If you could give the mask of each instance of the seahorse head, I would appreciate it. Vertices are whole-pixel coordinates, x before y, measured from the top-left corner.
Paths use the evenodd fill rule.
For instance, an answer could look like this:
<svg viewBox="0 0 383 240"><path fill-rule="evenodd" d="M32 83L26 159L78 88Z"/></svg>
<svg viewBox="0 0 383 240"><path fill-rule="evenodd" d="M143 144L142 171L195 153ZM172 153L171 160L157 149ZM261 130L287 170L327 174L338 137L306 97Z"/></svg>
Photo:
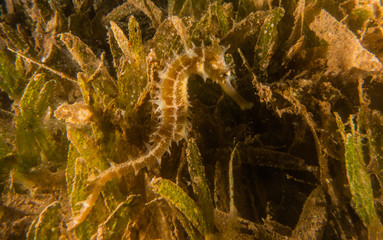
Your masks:
<svg viewBox="0 0 383 240"><path fill-rule="evenodd" d="M227 65L225 61L224 55L227 48L221 46L217 44L213 44L212 46L205 48L202 49L203 53L204 60L203 63L203 67L204 75L211 79L215 82L218 83L221 81L227 81L227 79L231 80L231 66Z"/></svg>
<svg viewBox="0 0 383 240"><path fill-rule="evenodd" d="M243 111L249 109L253 106L253 103L247 101L232 87L231 82L234 78L232 75L232 67L225 62L225 53L228 48L226 48L215 43L212 46L202 49L204 58L203 67L203 75L211 79L215 82L219 84L225 93L229 95L240 107Z"/></svg>

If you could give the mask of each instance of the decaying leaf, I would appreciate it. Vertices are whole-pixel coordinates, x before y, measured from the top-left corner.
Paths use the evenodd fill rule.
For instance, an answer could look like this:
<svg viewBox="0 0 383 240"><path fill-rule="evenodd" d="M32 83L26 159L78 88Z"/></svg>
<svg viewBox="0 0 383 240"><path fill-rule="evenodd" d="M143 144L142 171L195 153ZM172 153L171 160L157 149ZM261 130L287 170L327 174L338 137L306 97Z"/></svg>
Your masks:
<svg viewBox="0 0 383 240"><path fill-rule="evenodd" d="M366 71L379 71L382 67L382 65L376 57L362 46L357 38L349 29L337 20L326 11L322 9L319 15L315 17L314 21L310 25L310 27L318 36L329 44L327 64L330 72L338 73L341 71L347 71L354 67Z"/></svg>
<svg viewBox="0 0 383 240"><path fill-rule="evenodd" d="M323 233L328 220L327 205L324 193L321 187L317 187L311 193L306 200L304 205L298 222L294 230L293 230L291 238L295 240L306 239L322 239Z"/></svg>

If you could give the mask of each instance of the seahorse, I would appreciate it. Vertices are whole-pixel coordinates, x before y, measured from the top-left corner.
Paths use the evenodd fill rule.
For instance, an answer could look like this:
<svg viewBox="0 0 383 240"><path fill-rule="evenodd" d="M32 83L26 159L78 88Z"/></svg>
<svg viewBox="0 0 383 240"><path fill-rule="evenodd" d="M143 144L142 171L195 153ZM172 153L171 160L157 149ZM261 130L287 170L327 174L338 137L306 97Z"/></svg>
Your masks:
<svg viewBox="0 0 383 240"><path fill-rule="evenodd" d="M190 105L188 98L187 84L190 75L195 74L199 75L205 79L209 78L214 82L220 85L224 92L230 96L239 106L243 110L249 109L254 105L238 94L231 84L233 78L231 75L231 67L225 63L224 55L227 49L214 42L210 47L195 47L187 49L184 53L175 57L162 71L158 73L159 78L156 96L153 102L157 107L157 111L159 116L159 126L151 136L148 151L139 157L123 163L114 165L101 173L92 181L92 191L85 201L81 203L82 207L79 213L70 224L70 228L74 228L84 221L96 202L101 190L106 183L114 178L134 172L136 175L141 169L146 168L150 169L161 164L161 158L169 148L172 142L177 142L187 137L188 123L188 113Z"/></svg>

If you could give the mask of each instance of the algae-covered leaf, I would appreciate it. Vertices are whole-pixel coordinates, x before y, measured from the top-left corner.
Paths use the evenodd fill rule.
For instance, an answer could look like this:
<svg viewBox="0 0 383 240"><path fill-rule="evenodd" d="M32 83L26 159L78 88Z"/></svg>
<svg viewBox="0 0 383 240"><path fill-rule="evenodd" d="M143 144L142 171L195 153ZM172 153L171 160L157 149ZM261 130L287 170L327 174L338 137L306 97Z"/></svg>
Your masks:
<svg viewBox="0 0 383 240"><path fill-rule="evenodd" d="M121 58L124 54L121 49L118 42L117 41L114 33L112 30L114 23L113 21L110 21L111 27L108 32L108 40L109 46L113 59L113 65L115 69L119 69L118 68L121 64ZM125 34L124 37L126 40Z"/></svg>
<svg viewBox="0 0 383 240"><path fill-rule="evenodd" d="M142 196L136 195L132 195L127 198L127 200L119 204L116 209L112 212L105 222L98 226L98 234L97 239L109 240L118 239L122 239L125 229L130 222L134 221L133 214Z"/></svg>
<svg viewBox="0 0 383 240"><path fill-rule="evenodd" d="M37 8L39 13L42 18L40 21L42 22L40 23L47 22L51 19L51 18L53 14L53 10L51 8L49 4L49 2L42 0L34 0L35 7Z"/></svg>
<svg viewBox="0 0 383 240"><path fill-rule="evenodd" d="M188 0L184 1L177 1L179 3L174 5L180 5L181 2L183 2L182 4L182 8L179 9L177 14L174 14L182 17L187 16L191 16L195 19L200 19L203 15L207 11L209 7L214 1L210 0L205 1L193 0Z"/></svg>
<svg viewBox="0 0 383 240"><path fill-rule="evenodd" d="M232 6L229 4L224 4L220 0L209 5L208 11L203 15L195 25L195 26L192 30L192 37L199 40L206 41L210 41L212 37L221 38L228 33L231 28L232 22L232 9L231 11Z"/></svg>
<svg viewBox="0 0 383 240"><path fill-rule="evenodd" d="M193 226L197 228L200 233L204 235L207 231L207 227L202 213L200 209L194 201L194 200L190 198L186 192L185 192L178 186L174 183L168 180L160 178L157 178L152 180L151 184L153 191L161 196L166 199L169 203L173 205L184 214L187 219L191 222Z"/></svg>
<svg viewBox="0 0 383 240"><path fill-rule="evenodd" d="M283 8L278 7L278 8L273 9L265 19L261 27L256 44L255 48L254 57L254 61L256 72L263 80L267 80L267 68L270 64L270 60L274 52L278 32L277 28L278 24L284 15L285 12Z"/></svg>
<svg viewBox="0 0 383 240"><path fill-rule="evenodd" d="M88 127L83 127L79 128L68 125L67 130L67 134L68 138L81 156L81 158L91 170L90 169L89 174L92 173L105 170L111 166L107 160L111 153L102 151L103 147L95 141L93 131ZM102 190L102 193L104 196L105 203L109 210L115 209L119 203L123 200L122 195L119 190L116 180L108 182Z"/></svg>
<svg viewBox="0 0 383 240"><path fill-rule="evenodd" d="M16 50L22 53L25 53L30 47L28 44L14 28L5 23L1 23L0 26L3 33L4 33L8 40L8 44L16 49L13 50Z"/></svg>
<svg viewBox="0 0 383 240"><path fill-rule="evenodd" d="M34 221L33 219L33 221L29 227L29 229L27 233L26 238L28 240L35 240L36 232L36 226L38 219L37 217Z"/></svg>
<svg viewBox="0 0 383 240"><path fill-rule="evenodd" d="M134 6L127 2L122 3L122 4L115 8L103 18L103 22L106 24L112 21L116 22L127 17L128 16L132 15L136 10Z"/></svg>
<svg viewBox="0 0 383 240"><path fill-rule="evenodd" d="M236 145L233 150L230 156L229 165L229 189L230 205L229 203L230 209L230 214L234 216L235 214L236 216L237 212L235 205L234 194L235 190L234 173L234 163L235 159L237 162L239 157L238 145Z"/></svg>
<svg viewBox="0 0 383 240"><path fill-rule="evenodd" d="M103 153L98 144L96 143L92 129L88 126L78 127L74 127L68 124L67 129L67 134L68 138L89 166L91 168L96 168L100 170L104 170L109 167L108 161L106 159L106 153Z"/></svg>
<svg viewBox="0 0 383 240"><path fill-rule="evenodd" d="M37 220L33 222L27 234L27 240L44 240L59 239L61 234L60 232L63 213L62 212L61 206L59 202L54 202L48 206L42 211Z"/></svg>
<svg viewBox="0 0 383 240"><path fill-rule="evenodd" d="M72 192L70 194L70 203L73 215L76 215L78 211L82 208L82 202L86 200L89 194L88 177L91 172L83 158L80 157L76 159L75 166L75 174L73 180ZM101 198L98 198L88 217L80 225L76 227L75 232L77 237L81 240L89 240L93 234L97 232L97 226L105 220L109 213L102 201Z"/></svg>
<svg viewBox="0 0 383 240"><path fill-rule="evenodd" d="M20 71L17 71L17 67L15 61L11 59L11 58L7 53L5 49L1 49L0 52L0 88L4 91L13 99L18 100L21 98L22 92L27 84L27 80Z"/></svg>
<svg viewBox="0 0 383 240"><path fill-rule="evenodd" d="M68 153L68 157L66 169L66 178L67 190L68 194L71 194L73 189L73 180L75 176L75 169L76 159L81 156L80 155L76 149L73 145L74 144L70 144L69 147Z"/></svg>
<svg viewBox="0 0 383 240"><path fill-rule="evenodd" d="M19 170L28 169L37 165L40 161L40 154L42 154L50 160L54 160L58 161L63 160L64 156L57 153L62 153L61 144L57 144L48 129L44 127L43 121L48 107L52 102L53 93L55 88L55 81L53 80L47 81L45 75L39 74L34 77L28 84L20 101L19 107L19 111L16 117L15 125L16 133L16 143L17 151L20 156L22 161Z"/></svg>
<svg viewBox="0 0 383 240"><path fill-rule="evenodd" d="M189 49L193 48L193 46L191 40L191 39L188 28L186 27L181 18L180 18L176 16L172 16L170 19L173 24L173 25L181 39L182 43L183 43L184 47L191 48Z"/></svg>
<svg viewBox="0 0 383 240"><path fill-rule="evenodd" d="M253 47L256 40L256 36L259 35L259 32L264 20L267 16L266 11L258 11L256 12L252 12L247 16L239 22L234 24L234 26L229 30L221 41L224 46L230 45L232 49Z"/></svg>
<svg viewBox="0 0 383 240"><path fill-rule="evenodd" d="M256 8L260 6L256 6L260 4L258 3L263 1L245 0L239 0L238 3L238 14L239 18L243 18L243 17L247 16L252 13L259 9Z"/></svg>
<svg viewBox="0 0 383 240"><path fill-rule="evenodd" d="M152 22L153 26L156 28L160 25L163 14L162 12L152 1L148 0L128 0L127 2L143 12L149 17Z"/></svg>
<svg viewBox="0 0 383 240"><path fill-rule="evenodd" d="M218 4L212 4L211 7L212 10L215 14L217 18L218 23L220 27L220 35L223 36L231 29L231 25L232 21L231 22L232 16L226 14L231 11L226 11L228 10L224 8L228 6L229 5L225 5L220 1L216 3Z"/></svg>
<svg viewBox="0 0 383 240"><path fill-rule="evenodd" d="M199 233L193 226L186 216L177 209L174 206L173 208L175 211L176 216L179 221L187 233L190 239L192 240L196 240L200 239Z"/></svg>
<svg viewBox="0 0 383 240"><path fill-rule="evenodd" d="M111 27L113 35L115 40L124 56L118 61L116 58L114 61L119 63L117 67L117 75L118 79L117 84L117 92L118 90L117 101L124 106L128 113L134 108L147 83L146 76L146 61L144 53L141 32L138 23L132 15L129 20L129 39L125 36L123 32L116 23L111 22ZM114 56L119 57L117 48L114 51ZM113 41L111 41L111 49L113 49Z"/></svg>
<svg viewBox="0 0 383 240"><path fill-rule="evenodd" d="M372 124L371 125L371 134L369 142L370 142L370 153L371 159L376 161L378 165L377 170L375 174L380 181L382 181L383 179L383 170L382 172L383 166L383 134L383 114L379 111L373 111L372 113L371 120Z"/></svg>
<svg viewBox="0 0 383 240"><path fill-rule="evenodd" d="M153 38L149 43L148 49L154 49L156 55L159 60L165 61L173 57L174 53L179 52L182 48L182 44L179 36L171 20L166 19L158 28Z"/></svg>
<svg viewBox="0 0 383 240"><path fill-rule="evenodd" d="M134 16L129 17L129 42L131 47L133 51L133 56L136 61L137 61L137 65L141 65L140 64L145 62L145 55L143 46L141 30L139 26L139 24Z"/></svg>
<svg viewBox="0 0 383 240"><path fill-rule="evenodd" d="M64 33L60 35L60 39L66 46L71 53L73 58L80 66L84 74L78 74L78 80L85 102L98 110L103 110L111 108L116 96L116 87L114 81L108 72L102 61L98 59L91 49L77 37L69 33Z"/></svg>
<svg viewBox="0 0 383 240"><path fill-rule="evenodd" d="M372 15L371 11L367 8L361 7L357 7L353 9L350 15L349 25L351 30L352 30L355 32L358 30L363 28L363 27L371 16Z"/></svg>
<svg viewBox="0 0 383 240"><path fill-rule="evenodd" d="M168 0L168 12L169 16L177 16L181 15L179 14L181 10L184 6L187 1L188 0Z"/></svg>
<svg viewBox="0 0 383 240"><path fill-rule="evenodd" d="M128 39L120 28L115 22L111 21L110 23L114 38L116 41L120 49L126 57L131 58L132 58L132 50Z"/></svg>
<svg viewBox="0 0 383 240"><path fill-rule="evenodd" d="M88 77L92 76L99 66L100 65L100 61L98 60L96 56L90 48L76 36L75 36L70 33L62 33L64 34L60 34L60 39L66 46L71 53L73 58L80 66L82 70Z"/></svg>
<svg viewBox="0 0 383 240"><path fill-rule="evenodd" d="M12 152L11 148L8 146L7 145L3 140L4 139L0 138L0 159L1 159L5 157L10 153Z"/></svg>
<svg viewBox="0 0 383 240"><path fill-rule="evenodd" d="M199 206L206 222L207 231L211 233L214 227L214 207L211 194L209 188L205 174L205 169L202 163L201 155L199 151L198 147L193 138L188 139L188 144L186 152L187 156L188 168L192 183L193 188L193 192L195 193Z"/></svg>
<svg viewBox="0 0 383 240"><path fill-rule="evenodd" d="M364 224L368 227L375 225L379 221L374 204L374 199L370 176L366 170L363 154L361 134L355 128L352 116L351 115L348 124L350 125L351 133L347 133L344 125L339 115L335 113L336 121L344 142L345 150L345 156L347 176L352 197L353 206Z"/></svg>
<svg viewBox="0 0 383 240"><path fill-rule="evenodd" d="M34 113L38 116L36 117L43 118L45 115L46 111L48 107L51 103L53 95L52 94L54 91L56 86L56 82L54 80L50 80L46 82L41 89L35 103L35 109Z"/></svg>

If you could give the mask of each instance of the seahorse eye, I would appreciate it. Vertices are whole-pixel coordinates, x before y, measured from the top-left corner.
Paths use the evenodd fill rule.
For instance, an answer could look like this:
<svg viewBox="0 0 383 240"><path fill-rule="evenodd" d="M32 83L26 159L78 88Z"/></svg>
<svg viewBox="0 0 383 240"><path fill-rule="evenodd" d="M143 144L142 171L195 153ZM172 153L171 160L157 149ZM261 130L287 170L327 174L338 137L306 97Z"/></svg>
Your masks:
<svg viewBox="0 0 383 240"><path fill-rule="evenodd" d="M226 72L222 73L222 77L226 77L224 78L229 77L231 76L231 72L229 68Z"/></svg>

